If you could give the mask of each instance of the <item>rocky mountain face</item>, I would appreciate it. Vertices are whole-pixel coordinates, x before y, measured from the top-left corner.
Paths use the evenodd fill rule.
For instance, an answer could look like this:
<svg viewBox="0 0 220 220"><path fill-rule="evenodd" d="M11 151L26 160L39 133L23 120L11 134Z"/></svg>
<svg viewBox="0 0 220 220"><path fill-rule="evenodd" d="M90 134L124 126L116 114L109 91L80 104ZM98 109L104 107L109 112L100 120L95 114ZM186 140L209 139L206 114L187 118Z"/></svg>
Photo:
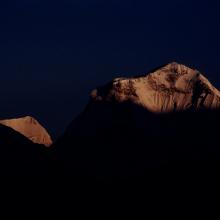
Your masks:
<svg viewBox="0 0 220 220"><path fill-rule="evenodd" d="M142 76L131 78L122 78L114 79L112 82L105 86L92 91L91 96L94 101L109 101L113 100L120 103L129 101L143 107L152 112L159 113L167 113L175 111L183 111L190 108L199 109L203 108L210 109L218 109L220 106L220 93L199 71L191 69L183 65L175 63L171 63L149 74Z"/></svg>
<svg viewBox="0 0 220 220"><path fill-rule="evenodd" d="M121 78L115 79L106 85L99 87L91 92L91 99L85 110L73 121L67 129L64 135L53 145L52 150L55 157L65 161L67 173L78 173L101 175L124 175L143 174L147 171L162 168L168 167L177 171L182 168L190 170L203 167L205 163L211 164L217 162L220 155L220 148L218 138L218 128L220 121L220 92L198 71L176 63L171 63L148 74L130 78ZM220 166L215 164L216 167Z"/></svg>
<svg viewBox="0 0 220 220"><path fill-rule="evenodd" d="M13 129L23 135L34 143L39 144L46 145L44 146L48 147L52 144L52 140L50 136L44 127L35 119L33 117L27 116L28 117L19 118L15 119L3 120L0 121L0 124L4 125Z"/></svg>

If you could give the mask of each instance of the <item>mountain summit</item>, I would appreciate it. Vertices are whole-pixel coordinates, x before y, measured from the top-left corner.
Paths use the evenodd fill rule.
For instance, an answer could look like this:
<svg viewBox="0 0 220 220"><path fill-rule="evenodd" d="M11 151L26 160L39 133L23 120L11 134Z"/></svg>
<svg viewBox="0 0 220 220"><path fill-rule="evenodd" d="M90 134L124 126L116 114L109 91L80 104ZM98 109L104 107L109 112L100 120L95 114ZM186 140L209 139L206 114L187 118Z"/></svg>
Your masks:
<svg viewBox="0 0 220 220"><path fill-rule="evenodd" d="M220 92L198 71L174 62L168 64L149 74L131 78L119 78L115 79L110 83L103 87L101 87L92 91L91 96L93 101L115 101L120 103L127 102L131 102L141 106L152 112L159 113L166 113L174 111L183 111L190 108L197 109L216 109L220 107Z"/></svg>
<svg viewBox="0 0 220 220"><path fill-rule="evenodd" d="M52 141L50 136L46 130L37 120L32 117L28 116L26 116L26 117L14 119L2 120L1 119L0 124L4 125L11 128L20 133L26 137L34 143L38 144L42 144L48 147L52 144Z"/></svg>

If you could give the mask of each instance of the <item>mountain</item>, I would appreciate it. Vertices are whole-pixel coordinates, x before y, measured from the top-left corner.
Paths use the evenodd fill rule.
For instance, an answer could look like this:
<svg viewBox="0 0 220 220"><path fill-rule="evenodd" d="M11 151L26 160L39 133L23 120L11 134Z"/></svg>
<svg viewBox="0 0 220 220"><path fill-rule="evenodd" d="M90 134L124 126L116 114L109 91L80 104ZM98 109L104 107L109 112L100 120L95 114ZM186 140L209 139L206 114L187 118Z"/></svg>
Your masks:
<svg viewBox="0 0 220 220"><path fill-rule="evenodd" d="M14 119L4 120L0 120L0 124L7 126L22 134L23 135L33 142L33 143L40 144L44 145L48 147L52 144L52 140L50 136L44 127L35 119L32 117L28 116L26 117Z"/></svg>
<svg viewBox="0 0 220 220"><path fill-rule="evenodd" d="M213 171L220 167L219 159L220 155L219 133L218 129L220 122L220 92L198 71L177 63L170 63L156 70L144 75L128 78L118 78L103 86L94 89L91 93L91 98L86 108L69 126L64 134L52 147L53 156L64 163L65 169L68 174L77 174L105 176L114 175L118 176L135 175L145 175L153 170L171 170L176 173L181 173L183 170L193 174L194 171L203 173L208 167Z"/></svg>
<svg viewBox="0 0 220 220"><path fill-rule="evenodd" d="M218 109L220 105L220 93L199 71L191 69L183 65L174 62L164 66L149 74L142 76L131 78L122 78L114 79L112 82L105 86L92 91L91 96L94 101L109 101L113 100L122 103L128 101L143 107L152 112L159 113L166 113L174 111L183 111L190 108L201 109L199 108Z"/></svg>

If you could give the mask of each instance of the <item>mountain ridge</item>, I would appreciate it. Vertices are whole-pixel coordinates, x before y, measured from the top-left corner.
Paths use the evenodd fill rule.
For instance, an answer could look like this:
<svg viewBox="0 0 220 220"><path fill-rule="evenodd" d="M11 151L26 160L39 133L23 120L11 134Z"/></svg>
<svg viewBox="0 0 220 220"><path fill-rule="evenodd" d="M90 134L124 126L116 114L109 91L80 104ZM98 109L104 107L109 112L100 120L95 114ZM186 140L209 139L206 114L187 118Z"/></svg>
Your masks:
<svg viewBox="0 0 220 220"><path fill-rule="evenodd" d="M9 119L0 120L0 124L7 126L11 128L20 133L26 137L34 143L38 144L42 144L46 146L47 147L51 146L53 142L48 132L47 131L34 117L30 116L26 116L24 117Z"/></svg>
<svg viewBox="0 0 220 220"><path fill-rule="evenodd" d="M33 165L38 171L43 159L48 163L49 173L79 176L123 176L138 175L147 176L149 172L165 170L181 173L181 171L193 174L199 169L203 175L204 168L208 167L208 172L212 169L216 172L220 167L220 152L218 128L220 121L220 98L219 91L198 71L177 63L171 63L149 73L141 76L126 78L117 78L106 84L92 91L90 100L84 111L70 123L63 135L48 149L43 146L32 143L29 139L22 136L0 124L3 136L0 140L3 158L19 158L19 163L29 159L29 154L37 160ZM38 123L34 118L29 116L22 119L28 123L27 128ZM18 144L25 146L19 148L16 144L16 140ZM42 170L46 169L43 164Z"/></svg>
<svg viewBox="0 0 220 220"><path fill-rule="evenodd" d="M197 70L192 69L184 65L172 62L148 74L127 78L119 78L113 79L108 85L93 90L90 95L93 101L106 101L115 100L118 102L130 101L140 105L152 112L158 113L167 112L171 112L174 110L182 111L192 107L200 109L201 108L205 108L216 109L220 107L220 91L218 90Z"/></svg>

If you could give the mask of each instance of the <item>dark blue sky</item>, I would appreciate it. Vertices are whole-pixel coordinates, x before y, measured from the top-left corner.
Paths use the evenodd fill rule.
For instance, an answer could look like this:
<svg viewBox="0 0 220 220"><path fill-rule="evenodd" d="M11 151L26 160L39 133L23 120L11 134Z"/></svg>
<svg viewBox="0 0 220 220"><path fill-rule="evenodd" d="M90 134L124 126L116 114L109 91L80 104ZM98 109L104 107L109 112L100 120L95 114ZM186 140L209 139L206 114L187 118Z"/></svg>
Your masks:
<svg viewBox="0 0 220 220"><path fill-rule="evenodd" d="M220 59L220 3L213 1L180 0L176 1L162 0L146 1L130 0L114 0L110 1L98 0L64 0L60 1L34 0L9 1L0 4L0 61L1 103L0 114L1 118L25 115L33 115L42 122L55 137L62 132L68 123L83 109L87 102L90 90L98 85L105 83L115 77L132 75L147 72L151 69L171 61L176 61L198 69L206 75L220 89L220 77L219 73Z"/></svg>

